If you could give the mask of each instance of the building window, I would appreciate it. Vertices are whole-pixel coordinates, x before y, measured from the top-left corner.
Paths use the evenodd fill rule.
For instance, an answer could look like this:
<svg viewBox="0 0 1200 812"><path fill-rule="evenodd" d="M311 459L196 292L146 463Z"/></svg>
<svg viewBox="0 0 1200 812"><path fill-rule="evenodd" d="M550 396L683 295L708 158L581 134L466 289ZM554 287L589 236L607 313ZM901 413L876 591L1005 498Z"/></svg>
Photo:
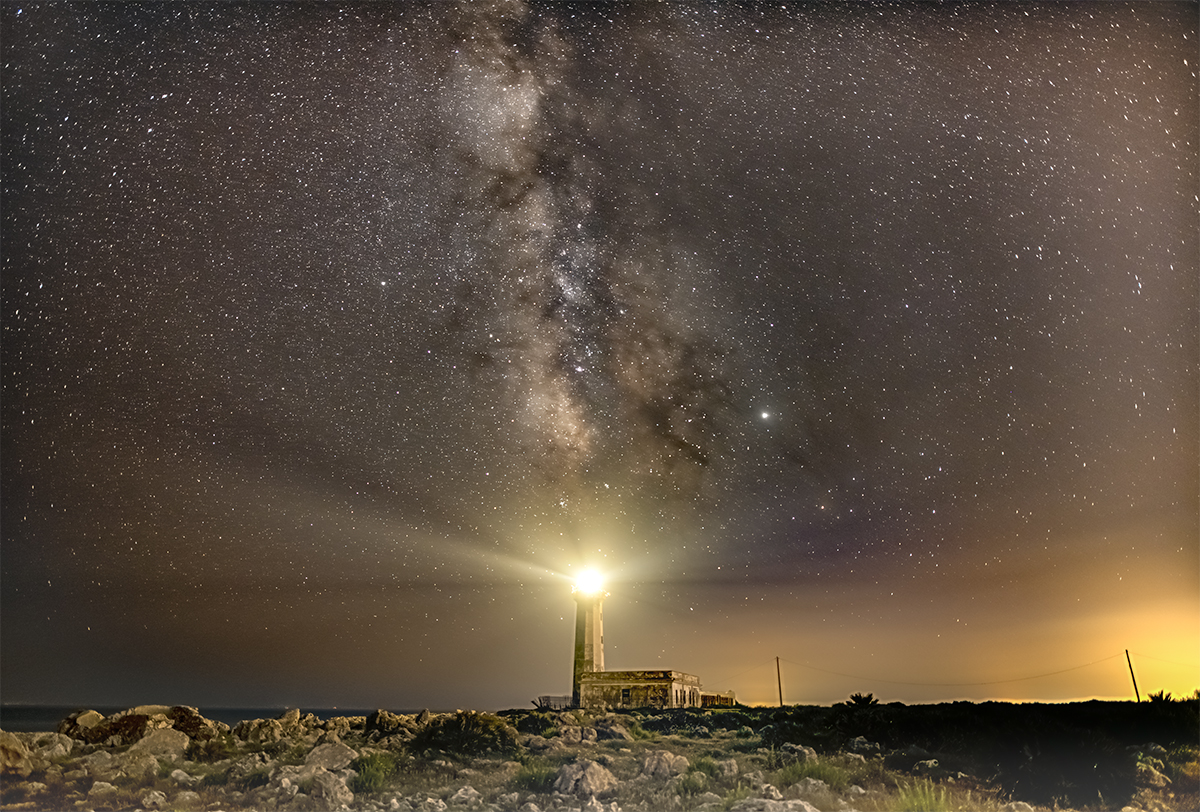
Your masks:
<svg viewBox="0 0 1200 812"><path fill-rule="evenodd" d="M627 706L630 704L631 696L631 692L629 688L622 688L621 691L621 703L623 706Z"/></svg>

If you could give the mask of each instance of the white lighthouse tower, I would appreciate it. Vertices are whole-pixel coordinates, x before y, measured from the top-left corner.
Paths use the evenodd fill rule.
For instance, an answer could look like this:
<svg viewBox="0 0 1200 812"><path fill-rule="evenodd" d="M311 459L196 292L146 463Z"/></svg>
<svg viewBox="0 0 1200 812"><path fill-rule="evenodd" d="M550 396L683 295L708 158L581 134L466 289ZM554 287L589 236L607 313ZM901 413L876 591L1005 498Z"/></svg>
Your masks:
<svg viewBox="0 0 1200 812"><path fill-rule="evenodd" d="M609 594L604 591L602 581L598 573L591 571L582 572L573 589L573 596L577 604L574 661L572 689L572 706L579 707L581 703L581 678L584 673L604 672L602 601Z"/></svg>

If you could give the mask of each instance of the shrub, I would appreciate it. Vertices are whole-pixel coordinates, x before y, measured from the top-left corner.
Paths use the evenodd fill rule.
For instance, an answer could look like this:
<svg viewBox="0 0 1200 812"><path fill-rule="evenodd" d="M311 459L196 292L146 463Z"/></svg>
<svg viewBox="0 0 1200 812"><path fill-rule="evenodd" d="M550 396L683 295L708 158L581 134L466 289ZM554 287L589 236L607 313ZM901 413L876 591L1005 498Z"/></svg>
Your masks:
<svg viewBox="0 0 1200 812"><path fill-rule="evenodd" d="M630 717L626 729L635 740L645 740L653 738L653 734L645 729L636 717Z"/></svg>
<svg viewBox="0 0 1200 812"><path fill-rule="evenodd" d="M512 779L512 783L515 788L531 792L548 793L552 789L557 772L557 768L542 758L527 758Z"/></svg>
<svg viewBox="0 0 1200 812"><path fill-rule="evenodd" d="M754 792L749 786L739 783L736 787L731 789L727 792L722 800L723 808L728 810L739 802L753 796Z"/></svg>
<svg viewBox="0 0 1200 812"><path fill-rule="evenodd" d="M708 790L709 777L703 772L692 772L690 771L679 778L676 787L677 791L685 797L698 795Z"/></svg>
<svg viewBox="0 0 1200 812"><path fill-rule="evenodd" d="M452 715L436 718L418 732L411 742L411 748L416 751L442 750L459 755L478 756L490 753L513 754L519 749L517 731L502 718L490 714L467 711L460 711Z"/></svg>
<svg viewBox="0 0 1200 812"><path fill-rule="evenodd" d="M237 747L229 733L206 740L193 740L189 745L186 752L187 760L209 763L219 761L233 757L237 752Z"/></svg>
<svg viewBox="0 0 1200 812"><path fill-rule="evenodd" d="M714 760L710 757L705 756L698 759L689 766L689 772L693 772L705 774L711 779L716 779L720 777L720 771Z"/></svg>
<svg viewBox="0 0 1200 812"><path fill-rule="evenodd" d="M374 793L382 791L388 783L399 772L399 763L394 754L387 752L375 752L359 757L352 761L350 767L358 773L349 784L349 788L356 793Z"/></svg>
<svg viewBox="0 0 1200 812"><path fill-rule="evenodd" d="M897 792L894 812L950 812L951 806L945 787L937 787L928 778L909 784L900 785Z"/></svg>

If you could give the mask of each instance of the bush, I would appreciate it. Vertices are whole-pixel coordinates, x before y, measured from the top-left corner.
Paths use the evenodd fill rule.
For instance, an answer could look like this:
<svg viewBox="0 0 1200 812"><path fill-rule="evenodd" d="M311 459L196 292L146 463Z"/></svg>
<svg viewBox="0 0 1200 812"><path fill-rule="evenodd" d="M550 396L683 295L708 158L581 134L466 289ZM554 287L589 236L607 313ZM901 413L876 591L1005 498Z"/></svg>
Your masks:
<svg viewBox="0 0 1200 812"><path fill-rule="evenodd" d="M210 763L230 758L237 754L238 748L229 733L206 740L193 740L189 745L186 752L186 759L193 761Z"/></svg>
<svg viewBox="0 0 1200 812"><path fill-rule="evenodd" d="M710 757L705 756L698 759L689 766L689 772L703 773L711 779L716 779L720 777L720 771L715 761Z"/></svg>
<svg viewBox="0 0 1200 812"><path fill-rule="evenodd" d="M399 772L399 763L394 754L386 752L374 752L355 759L349 766L358 773L347 786L355 793L376 793L382 791L393 777Z"/></svg>
<svg viewBox="0 0 1200 812"><path fill-rule="evenodd" d="M945 787L936 787L932 781L926 779L900 786L897 791L895 812L950 812L951 807Z"/></svg>
<svg viewBox="0 0 1200 812"><path fill-rule="evenodd" d="M552 790L557 772L557 768L542 758L530 758L525 760L520 769L513 777L512 784L515 788L531 792L547 793Z"/></svg>
<svg viewBox="0 0 1200 812"><path fill-rule="evenodd" d="M421 729L413 739L410 746L415 751L443 750L449 753L468 756L479 756L491 753L515 754L519 748L517 731L503 719L494 715L460 710L455 715L438 717Z"/></svg>
<svg viewBox="0 0 1200 812"><path fill-rule="evenodd" d="M700 794L708 790L709 778L704 772L689 772L679 778L676 787L677 791L684 797L688 797Z"/></svg>

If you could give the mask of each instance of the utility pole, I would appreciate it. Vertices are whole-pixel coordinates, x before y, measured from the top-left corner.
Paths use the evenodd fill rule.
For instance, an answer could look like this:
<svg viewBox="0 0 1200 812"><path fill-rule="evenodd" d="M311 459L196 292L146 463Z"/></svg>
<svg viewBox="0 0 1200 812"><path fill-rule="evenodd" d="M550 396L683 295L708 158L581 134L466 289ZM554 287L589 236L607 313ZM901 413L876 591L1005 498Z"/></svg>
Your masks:
<svg viewBox="0 0 1200 812"><path fill-rule="evenodd" d="M777 655L776 659L777 673L777 682L779 694L779 703L780 707L783 707L783 703L781 679L780 665L779 660L780 659Z"/></svg>
<svg viewBox="0 0 1200 812"><path fill-rule="evenodd" d="M1128 650L1125 650L1128 665L1135 692L1135 697L1140 704L1140 694L1137 687L1136 678L1134 674L1130 657Z"/></svg>

